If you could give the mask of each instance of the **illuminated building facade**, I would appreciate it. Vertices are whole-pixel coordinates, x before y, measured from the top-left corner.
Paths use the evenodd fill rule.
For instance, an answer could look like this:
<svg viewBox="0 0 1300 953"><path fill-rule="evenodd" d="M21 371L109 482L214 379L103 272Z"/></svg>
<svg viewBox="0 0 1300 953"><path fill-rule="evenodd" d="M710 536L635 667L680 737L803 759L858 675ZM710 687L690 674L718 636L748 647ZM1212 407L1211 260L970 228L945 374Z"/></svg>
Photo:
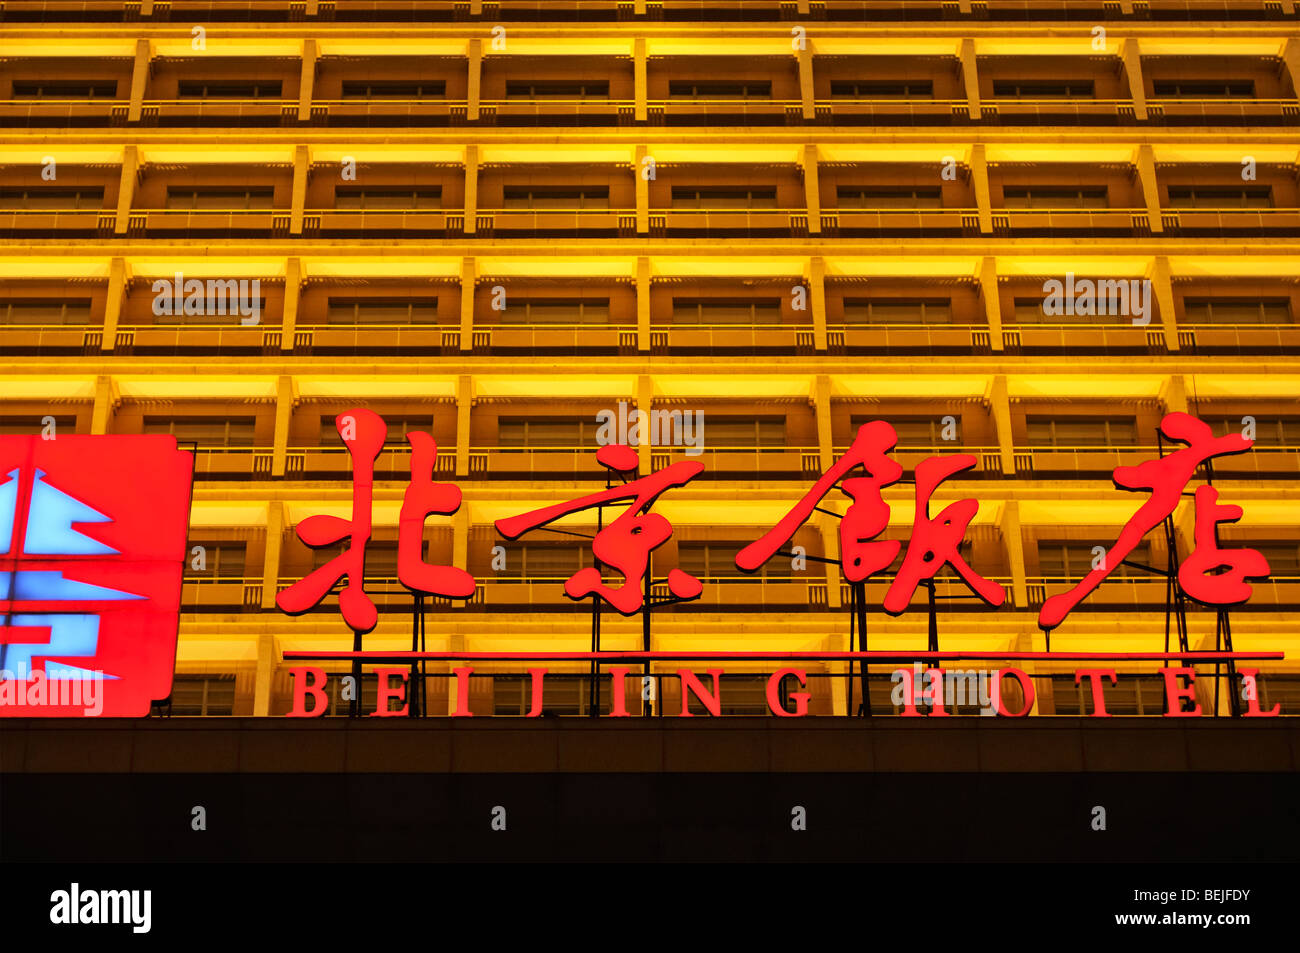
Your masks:
<svg viewBox="0 0 1300 953"><path fill-rule="evenodd" d="M704 580L699 601L654 612L652 646L659 651L847 650L849 592L836 565L837 520L821 512L792 540L809 559L775 559L752 577L735 568L735 553L781 518L872 418L894 423L904 468L934 453L969 452L980 462L934 496L980 500L963 552L976 571L1006 587L1007 605L990 610L945 575L938 588L940 646L968 651L1042 651L1038 606L1085 575L1141 500L1112 486L1111 470L1155 456L1161 416L1188 411L1222 432L1254 428L1254 450L1215 462L1214 485L1246 515L1222 537L1265 553L1273 574L1232 617L1236 650L1300 652L1292 620L1300 601L1300 184L1300 49L1293 1L908 0L583 2L6 0L0 7L0 231L0 425L5 433L173 434L197 456L173 715L282 715L291 705L286 652L352 647L333 601L297 619L276 610L276 593L334 555L302 545L293 528L312 513L348 514L351 470L334 418L362 406L387 420L390 446L379 456L367 584L381 612L366 649L411 648L411 596L395 582L397 511L410 473L404 433L425 429L439 444L439 477L463 489L460 513L428 522L428 560L467 568L479 584L467 606L433 603L426 618L428 648L451 651L577 651L591 648L591 605L566 599L562 581L591 560L586 541L560 535L501 540L495 520L604 486L596 456L601 415L659 411L666 424L638 440L642 473L689 458L706 473L658 502L676 534L655 556L655 580L677 565ZM1165 647L1165 579L1124 565L1052 635L1053 651L1155 652ZM529 702L521 665L476 663L467 703L476 714L523 715ZM868 647L915 652L928 644L925 593L897 619L878 611L885 582L869 585ZM1089 713L1070 663L1029 662L1040 717ZM1161 714L1155 663L1135 664L1107 696L1112 714ZM765 664L727 663L722 713L763 715ZM841 662L808 666L811 714L852 714ZM548 711L589 714L584 665L553 665ZM1290 661L1265 667L1260 702L1300 714L1300 669ZM639 648L642 620L603 614L602 648ZM913 487L890 487L890 538L908 538ZM1214 612L1189 612L1189 647L1214 648ZM429 713L456 710L451 681L429 679ZM1154 532L1134 561L1164 567L1167 540ZM1190 498L1174 519L1181 554L1191 549ZM884 665L871 710L895 713ZM675 677L662 679L662 710L681 707Z"/></svg>

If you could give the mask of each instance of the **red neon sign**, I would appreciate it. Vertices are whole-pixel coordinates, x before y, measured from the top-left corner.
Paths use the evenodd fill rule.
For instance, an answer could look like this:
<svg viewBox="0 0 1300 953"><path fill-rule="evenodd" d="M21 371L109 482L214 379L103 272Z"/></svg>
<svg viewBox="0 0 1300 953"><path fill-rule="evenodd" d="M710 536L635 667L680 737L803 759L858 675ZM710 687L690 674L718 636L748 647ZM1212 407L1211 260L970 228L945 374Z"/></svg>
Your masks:
<svg viewBox="0 0 1300 953"><path fill-rule="evenodd" d="M108 716L144 716L152 703L170 695L175 664L181 588L193 474L193 457L168 436L58 436L52 439L35 436L0 436L0 715L29 717Z"/></svg>

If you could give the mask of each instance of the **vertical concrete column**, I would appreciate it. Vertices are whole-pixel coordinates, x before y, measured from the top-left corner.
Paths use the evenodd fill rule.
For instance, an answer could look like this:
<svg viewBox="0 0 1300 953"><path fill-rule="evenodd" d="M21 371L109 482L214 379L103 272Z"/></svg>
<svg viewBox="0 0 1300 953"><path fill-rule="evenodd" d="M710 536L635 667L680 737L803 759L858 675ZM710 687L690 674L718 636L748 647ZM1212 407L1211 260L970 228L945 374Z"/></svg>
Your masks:
<svg viewBox="0 0 1300 953"><path fill-rule="evenodd" d="M294 157L290 225L290 234L301 236L304 227L306 195L310 170L309 151L307 145L299 145L295 147Z"/></svg>
<svg viewBox="0 0 1300 953"><path fill-rule="evenodd" d="M294 348L297 318L301 294L302 272L300 259L296 257L286 259L284 294L284 302L281 333L281 352L291 352Z"/></svg>
<svg viewBox="0 0 1300 953"><path fill-rule="evenodd" d="M301 123L310 121L311 116L317 60L317 45L315 39L304 39L301 64L298 110L298 119Z"/></svg>
<svg viewBox="0 0 1300 953"><path fill-rule="evenodd" d="M278 658L277 643L275 636L268 633L258 636L258 652L254 688L253 717L266 717L270 715L271 688Z"/></svg>
<svg viewBox="0 0 1300 953"><path fill-rule="evenodd" d="M1145 121L1149 118L1142 67L1139 41L1135 38L1126 38L1121 42L1120 57L1134 108L1135 120Z"/></svg>
<svg viewBox="0 0 1300 953"><path fill-rule="evenodd" d="M1018 501L1010 500L1003 503L1001 514L1000 526L1005 545L1012 582L1012 601L1016 608L1024 609L1029 605L1024 547Z"/></svg>
<svg viewBox="0 0 1300 953"><path fill-rule="evenodd" d="M1293 89L1293 95L1300 99L1300 39L1293 37L1288 39L1283 48L1283 60L1285 68L1291 80ZM1294 7L1290 12L1294 13Z"/></svg>
<svg viewBox="0 0 1300 953"><path fill-rule="evenodd" d="M649 229L649 181L646 177L644 161L648 155L648 147L644 145L639 145L635 147L633 173L634 174L636 233L642 236L648 235Z"/></svg>
<svg viewBox="0 0 1300 953"><path fill-rule="evenodd" d="M1167 413L1177 412L1182 413L1189 413L1189 406L1185 378L1181 375L1172 375L1161 385L1160 397Z"/></svg>
<svg viewBox="0 0 1300 953"><path fill-rule="evenodd" d="M471 440L471 418L474 395L473 379L468 375L460 375L457 380L456 398L457 404L455 476L468 478Z"/></svg>
<svg viewBox="0 0 1300 953"><path fill-rule="evenodd" d="M1167 256L1155 256L1148 273L1158 310L1167 350L1171 352L1179 351L1178 324L1172 287L1171 267Z"/></svg>
<svg viewBox="0 0 1300 953"><path fill-rule="evenodd" d="M995 375L990 382L987 394L987 398L993 420L1004 475L1012 477L1015 473L1015 447L1011 416L1007 379L1005 375Z"/></svg>
<svg viewBox="0 0 1300 953"><path fill-rule="evenodd" d="M476 258L467 257L462 260L460 287L460 348L462 352L472 351L473 346L475 293L477 274Z"/></svg>
<svg viewBox="0 0 1300 953"><path fill-rule="evenodd" d="M95 395L92 409L91 430L91 435L103 435L108 433L113 413L120 401L119 393L116 383L110 375L101 375L96 378L95 385Z"/></svg>
<svg viewBox="0 0 1300 953"><path fill-rule="evenodd" d="M829 375L817 375L813 382L813 398L815 418L817 428L819 465L823 474L829 470L834 462L832 411L832 394L831 381Z"/></svg>
<svg viewBox="0 0 1300 953"><path fill-rule="evenodd" d="M968 104L968 117L973 121L979 121L982 117L981 97L977 65L977 57L973 38L963 38L959 46L959 58L964 88Z"/></svg>
<svg viewBox="0 0 1300 953"><path fill-rule="evenodd" d="M294 379L287 375L282 375L277 379L276 400L272 456L272 478L283 478L287 471L287 451L292 413L296 403L296 391Z"/></svg>
<svg viewBox="0 0 1300 953"><path fill-rule="evenodd" d="M814 337L814 349L822 353L828 349L828 339L825 288L825 261L820 255L810 258L808 278Z"/></svg>
<svg viewBox="0 0 1300 953"><path fill-rule="evenodd" d="M138 123L142 117L142 107L149 76L152 53L150 41L146 39L137 39L132 72L127 120L131 123Z"/></svg>
<svg viewBox="0 0 1300 953"><path fill-rule="evenodd" d="M806 122L814 121L816 117L813 53L805 44L804 48L797 51L798 74L800 90L802 119Z"/></svg>
<svg viewBox="0 0 1300 953"><path fill-rule="evenodd" d="M274 609L281 569L284 534L288 527L288 522L285 504L281 501L274 500L267 503L266 526L262 580L262 590L261 609L266 610Z"/></svg>
<svg viewBox="0 0 1300 953"><path fill-rule="evenodd" d="M1150 230L1153 235L1163 233L1162 204L1160 198L1153 148L1150 144L1141 144L1138 149L1135 159L1135 164L1148 217Z"/></svg>
<svg viewBox="0 0 1300 953"><path fill-rule="evenodd" d="M125 235L128 230L131 209L133 205L139 170L139 158L137 146L127 144L123 149L123 156L120 171L115 227L115 235Z"/></svg>
<svg viewBox="0 0 1300 953"><path fill-rule="evenodd" d="M991 349L995 351L1002 351L1004 347L1002 327L1001 309L996 260L993 256L987 256L982 259L979 276L980 293L989 327Z"/></svg>
<svg viewBox="0 0 1300 953"><path fill-rule="evenodd" d="M463 504L452 517L452 536L453 548L451 566L465 569L468 565L468 546L471 521L469 504ZM456 600L452 605L465 605L466 603Z"/></svg>
<svg viewBox="0 0 1300 953"><path fill-rule="evenodd" d="M636 293L638 346L639 352L648 352L651 347L651 275L650 258L644 256L637 258Z"/></svg>
<svg viewBox="0 0 1300 953"><path fill-rule="evenodd" d="M981 144L972 145L970 156L970 165L972 185L975 196L980 234L987 235L993 232L991 196L985 145Z"/></svg>
<svg viewBox="0 0 1300 953"><path fill-rule="evenodd" d="M645 122L648 118L648 62L646 40L643 36L634 39L633 54L634 80L634 120L638 122Z"/></svg>
<svg viewBox="0 0 1300 953"><path fill-rule="evenodd" d="M818 152L816 144L805 145L802 162L809 234L821 234L821 215Z"/></svg>
<svg viewBox="0 0 1300 953"><path fill-rule="evenodd" d="M639 429L639 440L637 450L639 457L639 476L645 476L652 471L652 428L650 424L650 417L652 410L654 390L654 380L649 374L638 375L637 383L636 406L641 413L641 425Z"/></svg>
<svg viewBox="0 0 1300 953"><path fill-rule="evenodd" d="M101 350L105 352L114 351L117 332L126 294L126 266L124 258L116 257L111 260L105 303L105 312L102 330Z"/></svg>
<svg viewBox="0 0 1300 953"><path fill-rule="evenodd" d="M468 41L467 59L468 63L467 102L466 117L469 122L477 121L480 117L481 82L482 72L482 39L474 38Z"/></svg>
<svg viewBox="0 0 1300 953"><path fill-rule="evenodd" d="M478 206L477 198L478 172L479 161L477 145L466 146L464 170L465 177L464 184L464 234L468 236L476 233Z"/></svg>

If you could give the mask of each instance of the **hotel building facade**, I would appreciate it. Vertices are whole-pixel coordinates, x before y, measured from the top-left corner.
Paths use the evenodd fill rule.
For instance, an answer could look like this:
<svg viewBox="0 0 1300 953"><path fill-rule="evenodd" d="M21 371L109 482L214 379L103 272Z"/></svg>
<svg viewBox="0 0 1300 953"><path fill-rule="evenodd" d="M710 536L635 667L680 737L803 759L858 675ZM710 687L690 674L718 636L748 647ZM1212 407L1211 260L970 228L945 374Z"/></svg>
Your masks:
<svg viewBox="0 0 1300 953"><path fill-rule="evenodd" d="M1113 486L1112 470L1157 456L1161 417L1185 410L1222 432L1254 430L1254 450L1214 461L1213 485L1245 514L1222 538L1264 552L1273 572L1231 616L1235 650L1300 652L1292 615L1300 605L1300 22L1294 0L796 0L444 2L440 0L6 0L0 4L0 433L170 434L195 451L195 483L171 715L283 715L292 704L286 652L352 648L335 596L300 618L277 610L276 594L339 551L304 546L294 528L312 514L350 515L352 471L335 417L368 407L388 422L388 443L378 459L366 585L380 612L366 649L411 649L412 596L396 582L397 515L411 472L405 433L424 429L438 441L437 477L464 491L459 513L427 521L427 560L468 568L478 586L466 605L431 600L424 621L430 651L582 651L592 648L592 603L566 599L563 581L592 560L589 540L544 531L505 541L495 520L604 488L608 472L596 461L601 420L643 410L666 422L637 440L641 473L696 459L706 470L656 503L675 533L653 556L654 593L672 566L702 579L701 598L651 613L654 651L837 651L850 648L850 589L834 561L846 498L833 493L791 542L800 548L747 576L734 555L782 518L873 418L892 422L906 474L931 454L969 452L979 463L937 489L931 511L962 497L980 501L961 553L1008 594L999 610L972 599L948 569L936 581L938 647L991 653L1044 650L1038 607L1088 573L1144 498ZM1167 648L1164 577L1123 565L1051 635L1053 652L1157 652ZM885 581L868 585L867 647L913 652L931 645L926 590L897 618L880 611ZM467 703L474 714L523 715L529 707L524 664L475 662ZM1092 708L1070 662L1030 661L1034 716L1079 716ZM1112 714L1162 714L1161 662L1142 662L1105 693ZM765 714L765 662L727 662L722 714ZM842 662L809 663L810 714L858 714ZM592 713L585 664L553 664L546 709L560 716ZM1155 531L1130 561L1159 568L1192 550L1191 496L1175 512L1172 537ZM1290 661L1263 665L1260 704L1300 715L1300 668ZM1102 281L1127 292L1094 306L1045 307L1053 281L1079 291ZM601 648L641 649L643 622L604 611ZM427 713L450 714L459 702L449 663L432 664ZM891 540L910 537L914 486L888 487ZM1188 648L1216 648L1215 612L1188 611ZM681 709L676 663L663 661L656 715ZM871 685L871 713L895 715L887 664ZM163 302L168 286L204 282L197 307ZM1202 706L1226 715L1230 699L1198 678ZM331 679L331 715L347 711Z"/></svg>

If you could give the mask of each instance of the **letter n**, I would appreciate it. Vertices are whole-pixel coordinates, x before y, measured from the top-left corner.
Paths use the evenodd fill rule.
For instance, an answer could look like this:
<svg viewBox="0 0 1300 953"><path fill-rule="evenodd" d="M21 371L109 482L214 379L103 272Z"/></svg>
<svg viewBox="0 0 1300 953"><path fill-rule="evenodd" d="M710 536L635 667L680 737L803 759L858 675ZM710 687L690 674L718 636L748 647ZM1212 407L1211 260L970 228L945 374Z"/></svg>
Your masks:
<svg viewBox="0 0 1300 953"><path fill-rule="evenodd" d="M678 674L681 687L682 702L681 717L694 717L689 708L689 695L693 694L705 707L712 717L720 717L720 699L719 678L722 673L722 669L710 669L706 672L712 677L713 687L711 695L694 673L688 670L679 670Z"/></svg>

